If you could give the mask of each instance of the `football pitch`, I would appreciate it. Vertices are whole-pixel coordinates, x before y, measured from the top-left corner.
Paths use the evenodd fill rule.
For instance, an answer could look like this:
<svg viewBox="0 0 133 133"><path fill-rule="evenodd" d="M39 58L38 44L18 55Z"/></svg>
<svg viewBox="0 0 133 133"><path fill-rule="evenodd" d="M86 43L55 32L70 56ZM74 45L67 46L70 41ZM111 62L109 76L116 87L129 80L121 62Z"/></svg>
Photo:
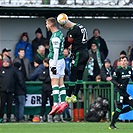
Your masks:
<svg viewBox="0 0 133 133"><path fill-rule="evenodd" d="M121 122L116 124L116 125L118 128L119 129L110 130L108 129L109 123L105 122L107 123L101 122L97 123L85 122L68 122L66 123L4 123L0 124L0 133L133 133L133 123L131 122L127 123Z"/></svg>

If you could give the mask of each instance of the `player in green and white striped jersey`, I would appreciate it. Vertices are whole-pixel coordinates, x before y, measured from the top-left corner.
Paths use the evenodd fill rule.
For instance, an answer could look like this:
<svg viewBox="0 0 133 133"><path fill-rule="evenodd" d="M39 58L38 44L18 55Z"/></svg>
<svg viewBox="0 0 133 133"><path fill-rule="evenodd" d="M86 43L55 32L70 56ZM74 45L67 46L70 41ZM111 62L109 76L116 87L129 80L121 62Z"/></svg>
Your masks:
<svg viewBox="0 0 133 133"><path fill-rule="evenodd" d="M52 35L50 39L50 45L48 58L50 59L49 61L50 71L51 83L53 91L54 106L52 108L51 112L49 114L51 115L55 113L59 114L63 112L64 110L68 105L69 104L65 102L66 94L66 89L64 83L65 68L65 64L63 52L64 48L64 38L62 32L59 30L58 29L56 25L56 19L52 17L51 17L46 20L46 26L48 30L52 32ZM60 105L59 103L59 98L61 101Z"/></svg>

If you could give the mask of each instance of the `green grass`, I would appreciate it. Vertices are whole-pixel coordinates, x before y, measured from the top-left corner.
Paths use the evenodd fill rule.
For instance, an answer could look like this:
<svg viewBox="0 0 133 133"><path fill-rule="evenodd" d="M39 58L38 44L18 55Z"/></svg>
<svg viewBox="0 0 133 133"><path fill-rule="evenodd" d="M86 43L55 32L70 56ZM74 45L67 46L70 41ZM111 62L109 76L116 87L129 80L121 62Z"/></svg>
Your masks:
<svg viewBox="0 0 133 133"><path fill-rule="evenodd" d="M117 123L116 125L119 129L110 130L108 129L109 123L102 123L104 122L99 123L81 122L71 122L69 123L4 123L0 124L0 133L132 133L133 131L133 123Z"/></svg>

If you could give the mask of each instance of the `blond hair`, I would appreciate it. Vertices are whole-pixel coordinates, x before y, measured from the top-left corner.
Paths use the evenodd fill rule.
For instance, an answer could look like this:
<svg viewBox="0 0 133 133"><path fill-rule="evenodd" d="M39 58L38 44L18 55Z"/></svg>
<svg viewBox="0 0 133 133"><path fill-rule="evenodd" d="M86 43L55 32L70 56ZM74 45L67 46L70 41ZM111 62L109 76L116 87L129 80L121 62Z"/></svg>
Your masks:
<svg viewBox="0 0 133 133"><path fill-rule="evenodd" d="M51 18L46 19L46 21L52 23L54 27L55 26L57 25L57 22L55 18L53 17L49 17Z"/></svg>

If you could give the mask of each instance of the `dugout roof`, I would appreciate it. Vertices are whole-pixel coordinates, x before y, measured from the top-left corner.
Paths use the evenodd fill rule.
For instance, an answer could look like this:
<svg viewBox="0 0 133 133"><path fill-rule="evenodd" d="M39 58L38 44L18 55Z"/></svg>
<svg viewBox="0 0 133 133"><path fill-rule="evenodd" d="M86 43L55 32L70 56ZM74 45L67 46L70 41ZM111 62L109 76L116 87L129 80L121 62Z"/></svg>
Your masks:
<svg viewBox="0 0 133 133"><path fill-rule="evenodd" d="M98 16L117 17L133 17L133 6L114 6L80 6L71 6L61 5L63 6L55 5L50 5L32 6L17 6L10 5L6 6L0 6L0 15L3 16L37 16L42 17L42 16L46 17L46 18L51 16L55 17L56 16L60 13L65 13L69 16L83 17L88 16Z"/></svg>

